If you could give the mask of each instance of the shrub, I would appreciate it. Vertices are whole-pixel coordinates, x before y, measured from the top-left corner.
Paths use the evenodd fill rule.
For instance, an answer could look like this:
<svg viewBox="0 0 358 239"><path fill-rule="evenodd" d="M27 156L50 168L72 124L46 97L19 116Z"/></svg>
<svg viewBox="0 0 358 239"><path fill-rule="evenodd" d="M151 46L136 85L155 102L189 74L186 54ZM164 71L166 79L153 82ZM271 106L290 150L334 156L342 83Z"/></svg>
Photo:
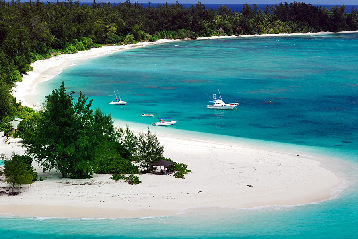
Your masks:
<svg viewBox="0 0 358 239"><path fill-rule="evenodd" d="M131 174L138 173L138 168L132 164L129 160L118 157L117 158L113 158L101 160L98 160L94 172L98 174Z"/></svg>
<svg viewBox="0 0 358 239"><path fill-rule="evenodd" d="M30 160L25 156L13 155L11 160L6 160L5 163L4 174L6 178L5 181L6 182L11 185L12 190L10 194L14 195L14 189L16 185L27 184L31 184L34 180L34 172L32 171L32 166L30 166L31 169L29 170L29 165L24 161L26 161ZM36 180L37 178L37 173L36 175ZM32 163L32 158L31 161Z"/></svg>
<svg viewBox="0 0 358 239"><path fill-rule="evenodd" d="M26 166L26 170L32 174L32 182L37 181L38 177L38 175L36 171L34 169L32 165L33 160L30 156L24 155L18 155L14 154L12 157L12 160L19 160L23 162Z"/></svg>
<svg viewBox="0 0 358 239"><path fill-rule="evenodd" d="M116 181L121 180L125 180L126 178L126 176L121 174L113 174L111 178L109 179L112 179Z"/></svg>
<svg viewBox="0 0 358 239"><path fill-rule="evenodd" d="M103 142L96 148L95 153L95 159L94 172L100 174L133 174L138 173L138 168L132 164L129 158L130 154L122 144L114 141L115 142Z"/></svg>
<svg viewBox="0 0 358 239"><path fill-rule="evenodd" d="M139 180L139 177L132 174L128 176L127 176L120 174L113 174L111 178L112 179L116 181L121 180L123 180L127 182L132 185L134 184L138 184L142 182L142 181Z"/></svg>
<svg viewBox="0 0 358 239"><path fill-rule="evenodd" d="M76 47L74 45L70 44L61 52L64 54L70 54L77 53L78 51Z"/></svg>
<svg viewBox="0 0 358 239"><path fill-rule="evenodd" d="M175 172L173 176L176 178L183 178L183 179L185 178L184 175L189 173L190 172L192 171L188 169L187 170L187 165L182 163L176 163L174 166L174 170Z"/></svg>

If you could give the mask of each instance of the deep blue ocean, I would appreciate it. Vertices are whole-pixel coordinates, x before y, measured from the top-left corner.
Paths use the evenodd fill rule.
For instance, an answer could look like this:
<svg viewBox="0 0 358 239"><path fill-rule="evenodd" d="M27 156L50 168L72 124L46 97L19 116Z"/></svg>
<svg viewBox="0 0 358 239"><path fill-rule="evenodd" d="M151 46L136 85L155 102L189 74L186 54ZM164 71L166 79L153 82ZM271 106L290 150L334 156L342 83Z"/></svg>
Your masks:
<svg viewBox="0 0 358 239"><path fill-rule="evenodd" d="M146 125L155 130L150 124L160 117L171 117L179 123L166 130L176 129L185 132L205 133L209 137L225 137L232 140L248 139L261 144L274 144L293 147L337 157L336 166L341 165L340 171L345 172L348 180L357 181L358 129L358 34L329 34L325 35L287 37L265 37L184 41L135 49L89 60L82 64L66 69L53 80L40 84L38 98L47 95L64 81L67 89L77 92L81 91L93 101L93 106L111 114L114 119ZM324 202L294 207L257 208L248 210L232 210L226 209L198 210L167 217L110 220L88 219L0 218L0 238L99 238L230 238L235 237L256 238L353 238L358 236L358 187L356 182L337 198ZM240 101L237 110L222 111L206 109L206 104L219 89L225 102ZM127 102L126 106L108 105L115 97L115 91ZM142 117L141 113L153 113L155 117Z"/></svg>

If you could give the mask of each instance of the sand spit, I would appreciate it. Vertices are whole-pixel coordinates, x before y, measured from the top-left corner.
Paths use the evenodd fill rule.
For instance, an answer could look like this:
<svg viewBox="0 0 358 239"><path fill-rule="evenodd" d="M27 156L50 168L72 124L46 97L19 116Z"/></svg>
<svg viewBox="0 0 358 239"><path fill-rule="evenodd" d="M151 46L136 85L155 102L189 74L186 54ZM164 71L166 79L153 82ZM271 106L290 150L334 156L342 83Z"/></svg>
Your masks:
<svg viewBox="0 0 358 239"><path fill-rule="evenodd" d="M170 157L175 161L187 164L192 171L183 179L177 179L170 175L163 175L143 174L138 176L143 183L136 185L130 185L121 181L116 182L110 179L110 175L95 175L90 179L61 179L59 173L55 172L42 173L40 167L36 166L38 172L43 181L38 181L30 185L23 186L22 193L16 196L0 195L0 215L7 215L45 217L100 218L142 217L170 215L197 208L249 208L263 206L291 206L323 201L332 198L334 191L344 183L343 179L336 176L333 172L322 167L320 162L308 155L301 155L294 150L283 151L252 145L205 139L173 134L159 133L158 137L165 147L165 156ZM9 144L2 141L0 145L0 151L9 156L14 152L21 154L25 152L21 145L21 141L12 139ZM6 183L0 183L0 187L5 187Z"/></svg>

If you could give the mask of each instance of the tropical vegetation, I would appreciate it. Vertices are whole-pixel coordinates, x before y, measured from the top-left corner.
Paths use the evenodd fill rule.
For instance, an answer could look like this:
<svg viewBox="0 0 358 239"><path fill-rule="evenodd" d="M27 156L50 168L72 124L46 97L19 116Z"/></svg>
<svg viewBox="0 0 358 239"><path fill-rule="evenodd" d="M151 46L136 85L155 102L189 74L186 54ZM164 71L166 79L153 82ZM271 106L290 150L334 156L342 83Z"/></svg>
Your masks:
<svg viewBox="0 0 358 239"><path fill-rule="evenodd" d="M5 182L11 185L11 190L10 195L14 195L17 194L14 190L16 186L19 186L23 184L30 184L35 181L37 180L37 174L34 170L33 166L32 165L32 158L28 156L22 155L22 156L14 154L10 160L4 160L5 165L4 170L4 171L0 173L5 175Z"/></svg>

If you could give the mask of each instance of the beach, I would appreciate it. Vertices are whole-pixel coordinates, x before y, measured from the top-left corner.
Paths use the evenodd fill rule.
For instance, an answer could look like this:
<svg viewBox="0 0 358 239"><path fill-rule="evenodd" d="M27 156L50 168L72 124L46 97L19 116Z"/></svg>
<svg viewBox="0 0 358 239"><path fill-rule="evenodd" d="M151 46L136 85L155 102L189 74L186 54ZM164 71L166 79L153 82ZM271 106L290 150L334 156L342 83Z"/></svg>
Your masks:
<svg viewBox="0 0 358 239"><path fill-rule="evenodd" d="M179 133L175 130L158 130L156 133L165 150L165 156L177 162L185 163L192 172L186 175L184 179L177 179L170 175L161 175L143 174L138 176L143 183L136 185L130 185L121 181L116 182L110 179L110 175L96 175L91 179L61 179L58 172L43 173L37 164L37 171L43 180L30 185L23 186L21 194L9 197L0 196L0 215L12 215L30 217L109 218L162 216L175 214L198 208L230 208L234 209L277 206L294 206L325 201L333 198L348 184L339 172L335 172L323 164L324 156L312 155L287 146L287 149L263 146L259 144L245 143L202 137L191 134ZM42 103L33 101L37 83L50 80L65 68L92 58L136 47L144 47L153 43L139 43L135 45L123 46L108 46L68 55L61 55L33 63L33 71L23 77L23 81L17 84L14 94L18 101L25 105L38 109ZM23 155L24 151L19 140L11 139L9 144L1 141L0 151L8 157L15 152ZM136 132L143 131L143 128L128 124ZM116 122L116 126L124 127L123 123ZM170 41L159 41L154 44L166 43Z"/></svg>
<svg viewBox="0 0 358 239"><path fill-rule="evenodd" d="M13 90L13 94L16 98L18 102L24 106L28 106L38 110L41 106L42 102L36 101L34 97L36 95L35 88L36 90L36 85L42 82L50 80L54 77L62 72L62 70L68 67L76 65L89 59L106 55L135 48L143 47L151 45L162 44L170 42L177 41L178 40L169 40L164 39L154 42L141 42L136 44L122 45L109 45L103 46L99 48L92 48L86 51L81 51L74 54L62 54L43 60L39 60L31 64L31 66L34 69L23 76L22 82L17 82L16 86Z"/></svg>
<svg viewBox="0 0 358 239"><path fill-rule="evenodd" d="M292 206L323 201L334 197L337 189L342 187L345 182L331 171L322 167L320 162L308 155L300 155L296 152L262 149L258 146L218 141L209 141L204 139L181 136L169 136L164 133L159 133L158 137L165 147L165 156L169 157L175 161L185 163L192 172L186 175L184 179L178 179L170 175L161 175L143 174L138 176L143 183L136 185L130 185L122 181L117 182L110 179L110 175L95 175L90 179L61 179L59 173L53 172L42 173L41 169L37 166L37 171L43 180L32 184L23 186L21 194L14 196L0 196L0 214L33 217L108 218L161 216L174 214L197 208L231 208L236 209L269 206ZM8 144L1 143L1 151L9 155L13 152L23 153L19 140L13 140Z"/></svg>

